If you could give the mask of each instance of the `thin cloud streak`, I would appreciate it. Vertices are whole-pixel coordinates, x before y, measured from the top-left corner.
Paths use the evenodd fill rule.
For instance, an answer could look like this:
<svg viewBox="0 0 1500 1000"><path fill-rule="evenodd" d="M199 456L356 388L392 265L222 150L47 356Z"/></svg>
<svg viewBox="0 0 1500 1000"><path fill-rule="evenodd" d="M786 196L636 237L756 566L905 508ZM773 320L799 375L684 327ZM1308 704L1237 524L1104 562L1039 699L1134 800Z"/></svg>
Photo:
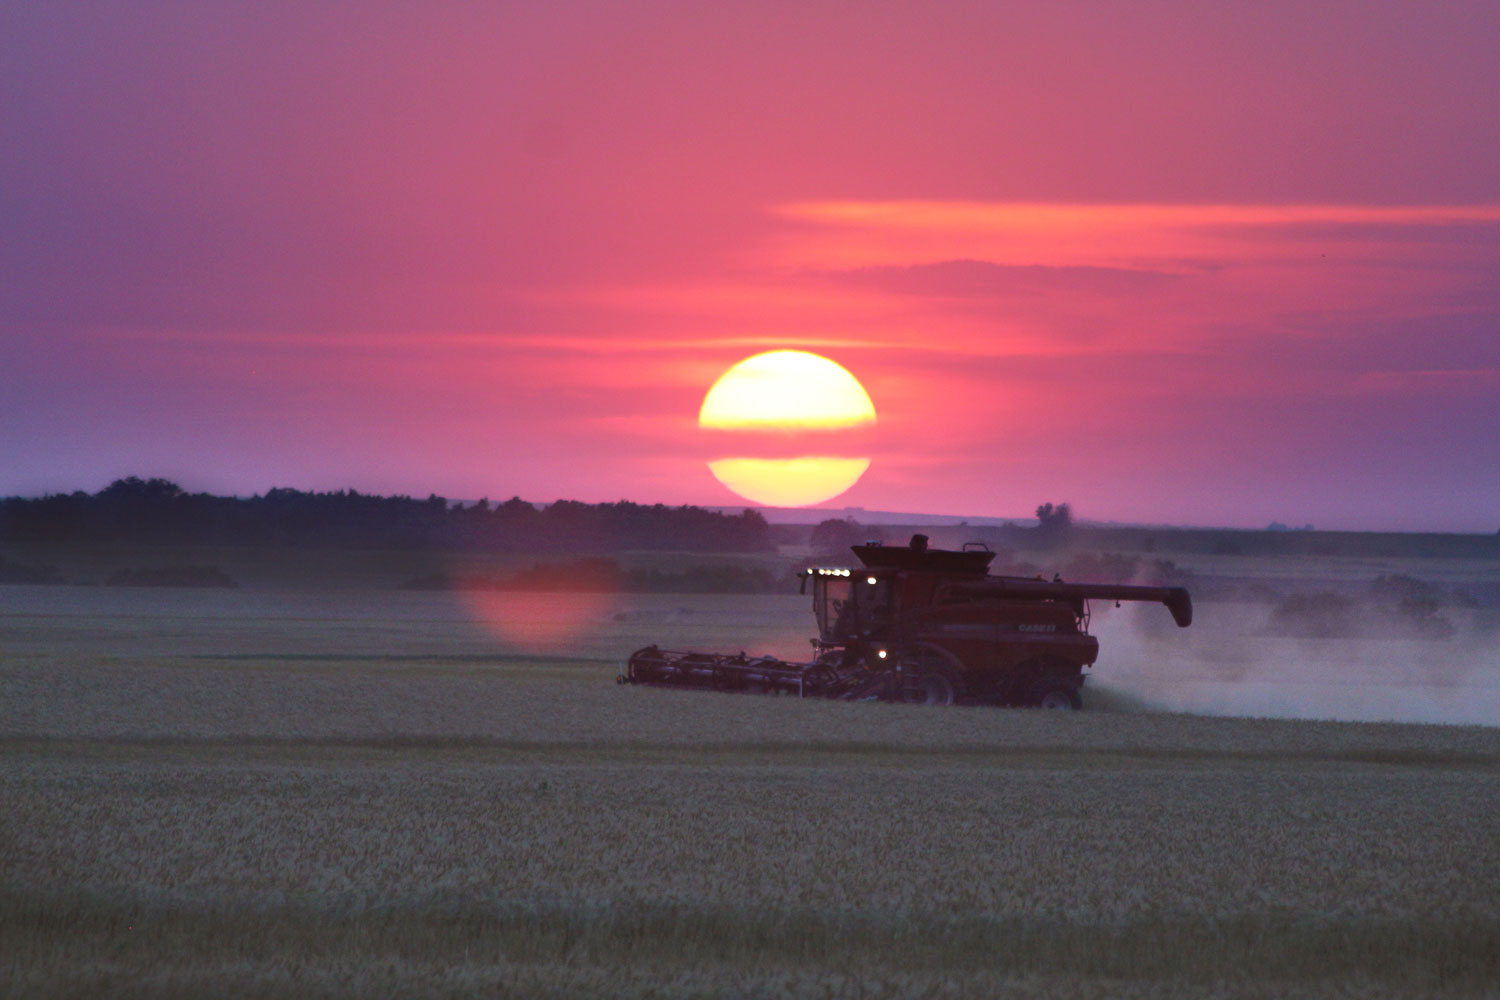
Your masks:
<svg viewBox="0 0 1500 1000"><path fill-rule="evenodd" d="M773 211L803 227L774 241L770 257L785 268L819 263L849 269L887 265L932 264L947 260L982 260L997 264L1127 268L1186 273L1235 265L1305 260L1310 244L1360 258L1377 258L1390 252L1374 236L1404 227L1416 232L1436 226L1500 223L1500 205L1366 205L1066 204L905 201L786 203ZM1316 224L1342 227L1316 235L1307 230Z"/></svg>
<svg viewBox="0 0 1500 1000"><path fill-rule="evenodd" d="M932 201L896 201L839 201L791 203L775 207L775 213L793 219L825 223L858 224L881 227L990 229L1008 231L1019 228L1046 230L1087 228L1093 230L1116 228L1285 225L1319 222L1416 225L1500 221L1500 204L1435 205L1087 203Z"/></svg>

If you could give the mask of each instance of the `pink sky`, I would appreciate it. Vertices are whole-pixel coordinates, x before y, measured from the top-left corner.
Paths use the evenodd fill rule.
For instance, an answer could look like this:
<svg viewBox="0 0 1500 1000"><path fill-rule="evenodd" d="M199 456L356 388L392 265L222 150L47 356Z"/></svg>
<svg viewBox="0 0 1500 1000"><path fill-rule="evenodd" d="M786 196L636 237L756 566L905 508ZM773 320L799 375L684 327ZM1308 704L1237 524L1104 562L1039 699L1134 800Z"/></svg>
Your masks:
<svg viewBox="0 0 1500 1000"><path fill-rule="evenodd" d="M251 494L274 486L497 497L735 504L708 472L695 418L707 386L735 360L771 348L807 348L839 361L866 385L880 415L869 473L834 506L1022 517L1043 500L1070 501L1084 518L1183 523L1494 531L1500 524L1500 8L1493 4L745 4L6 5L0 29L0 494L97 489L121 474L166 475L193 489Z"/></svg>

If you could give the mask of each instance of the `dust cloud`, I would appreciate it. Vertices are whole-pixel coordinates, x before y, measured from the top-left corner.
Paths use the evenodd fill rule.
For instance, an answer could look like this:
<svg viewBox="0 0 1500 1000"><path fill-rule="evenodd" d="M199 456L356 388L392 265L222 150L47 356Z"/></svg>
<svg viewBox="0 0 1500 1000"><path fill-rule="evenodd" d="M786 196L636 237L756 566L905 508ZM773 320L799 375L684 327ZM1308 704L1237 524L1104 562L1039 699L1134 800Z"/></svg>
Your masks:
<svg viewBox="0 0 1500 1000"><path fill-rule="evenodd" d="M1099 637L1101 652L1084 692L1090 708L1107 711L1166 711L1213 715L1325 720L1500 725L1500 634L1464 619L1450 638L1300 638L1274 633L1265 604L1205 603L1197 606L1195 623L1187 630L1175 629L1165 609L1152 605L1096 608L1092 631Z"/></svg>

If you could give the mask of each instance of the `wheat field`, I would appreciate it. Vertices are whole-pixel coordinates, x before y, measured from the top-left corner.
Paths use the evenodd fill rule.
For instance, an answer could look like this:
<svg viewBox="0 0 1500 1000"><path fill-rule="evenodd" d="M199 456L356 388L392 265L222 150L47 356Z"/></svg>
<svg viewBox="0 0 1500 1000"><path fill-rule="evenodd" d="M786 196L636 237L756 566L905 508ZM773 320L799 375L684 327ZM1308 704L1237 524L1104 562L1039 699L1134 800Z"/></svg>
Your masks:
<svg viewBox="0 0 1500 1000"><path fill-rule="evenodd" d="M1084 714L830 703L616 687L610 660L653 638L683 644L806 642L805 605L795 598L632 598L580 613L555 594L512 609L458 605L444 595L214 594L8 587L0 619L0 981L13 996L1068 997L1494 996L1500 983L1500 728L1231 718L1138 711L1127 698Z"/></svg>

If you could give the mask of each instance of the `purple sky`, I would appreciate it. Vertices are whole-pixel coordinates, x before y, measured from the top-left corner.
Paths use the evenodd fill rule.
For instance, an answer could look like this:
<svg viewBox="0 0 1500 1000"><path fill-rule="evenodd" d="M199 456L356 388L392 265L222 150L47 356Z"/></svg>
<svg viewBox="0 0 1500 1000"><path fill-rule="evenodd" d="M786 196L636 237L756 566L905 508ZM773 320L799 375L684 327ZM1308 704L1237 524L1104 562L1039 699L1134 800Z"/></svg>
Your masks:
<svg viewBox="0 0 1500 1000"><path fill-rule="evenodd" d="M96 489L121 474L169 475L189 488L250 494L275 486L500 497L735 504L709 471L695 416L708 385L739 358L779 347L804 348L837 360L866 384L880 417L868 473L832 505L1021 517L1043 500L1070 501L1085 518L1257 526L1276 520L1330 527L1495 531L1500 518L1500 7L1493 3L1203 4L138 4L10 4L0 9L0 494Z"/></svg>

